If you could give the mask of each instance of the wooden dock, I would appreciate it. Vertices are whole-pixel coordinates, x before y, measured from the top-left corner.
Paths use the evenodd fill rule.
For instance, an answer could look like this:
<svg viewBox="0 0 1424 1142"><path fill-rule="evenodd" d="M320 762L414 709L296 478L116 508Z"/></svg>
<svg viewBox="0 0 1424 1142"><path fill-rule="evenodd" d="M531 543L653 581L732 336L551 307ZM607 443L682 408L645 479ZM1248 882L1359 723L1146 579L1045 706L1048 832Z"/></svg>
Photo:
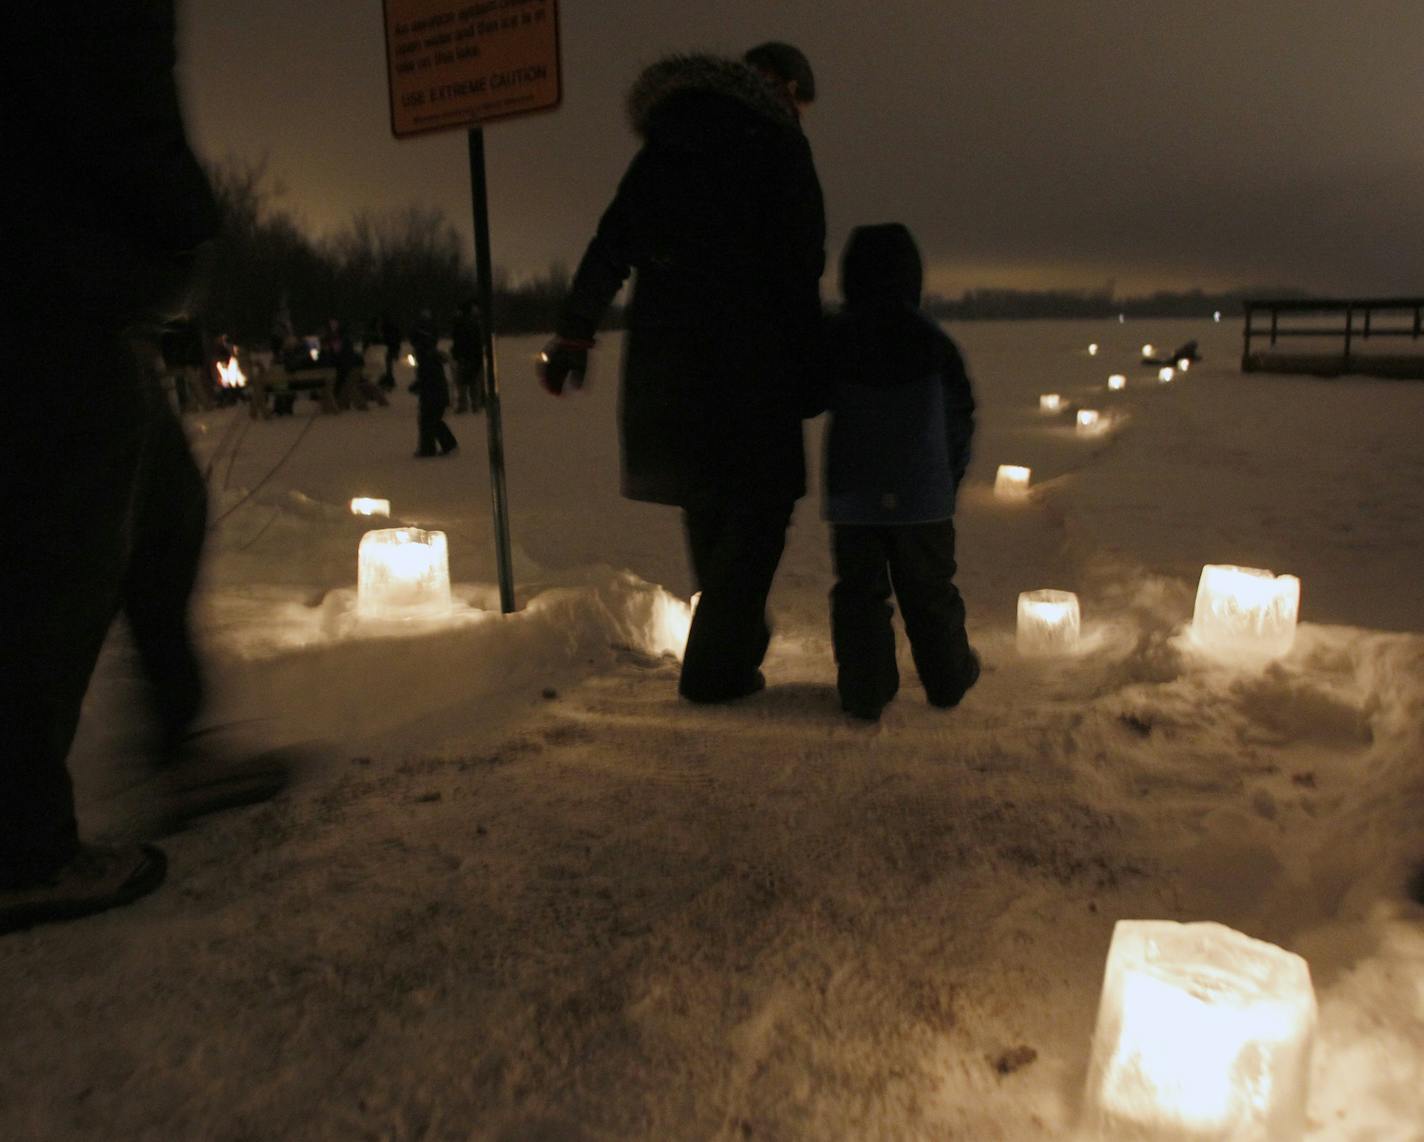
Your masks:
<svg viewBox="0 0 1424 1142"><path fill-rule="evenodd" d="M1347 374L1406 379L1424 379L1424 298L1327 299L1266 299L1246 301L1242 371L1290 373L1333 377Z"/></svg>

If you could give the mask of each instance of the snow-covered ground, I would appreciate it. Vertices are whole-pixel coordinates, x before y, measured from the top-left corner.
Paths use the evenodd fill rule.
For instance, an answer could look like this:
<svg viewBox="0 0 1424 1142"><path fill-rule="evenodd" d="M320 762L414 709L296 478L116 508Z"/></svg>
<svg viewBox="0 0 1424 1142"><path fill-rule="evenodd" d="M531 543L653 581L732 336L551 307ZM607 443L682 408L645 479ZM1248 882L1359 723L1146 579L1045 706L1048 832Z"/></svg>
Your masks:
<svg viewBox="0 0 1424 1142"><path fill-rule="evenodd" d="M451 459L414 461L415 404L401 386L390 409L253 422L235 408L188 419L212 489L214 527L199 616L218 698L212 717L271 740L323 739L326 759L274 804L222 815L164 843L172 864L165 888L133 907L0 940L0 1137L664 1139L1060 1138L1072 1135L1112 924L1119 918L1213 919L1307 957L1319 1004L1308 1137L1380 1141L1424 1138L1424 912L1403 894L1407 868L1424 858L1424 385L1240 375L1238 326L1208 322L1048 323L957 326L982 405L975 458L959 509L961 580L985 676L957 711L928 708L904 653L902 694L873 729L838 713L827 630L828 550L814 492L800 505L772 601L776 630L763 694L724 708L680 704L670 656L689 586L677 513L619 499L614 411L619 337L605 338L587 390L555 402L532 383L536 338L500 342L517 614L499 615L483 420L451 417L463 448ZM457 605L449 623L398 630L363 625L353 612L359 521L345 507L352 495L389 497L395 519L448 533ZM1184 638L1202 564L1262 566L1302 578L1301 628L1291 654L1264 669L1229 668L1202 658ZM73 763L87 832L122 833L133 744L131 664L115 637L95 682ZM1016 594L1039 586L1078 592L1085 649L1070 660L1024 660L1014 648ZM1168 385L1136 362L1144 341L1167 347L1198 337L1206 359ZM996 500L989 490L999 463L1031 465L1035 493L1023 504ZM1111 431L1085 439L1072 429L1075 406L1113 412ZM1041 415L1038 393L1063 393L1068 412Z"/></svg>

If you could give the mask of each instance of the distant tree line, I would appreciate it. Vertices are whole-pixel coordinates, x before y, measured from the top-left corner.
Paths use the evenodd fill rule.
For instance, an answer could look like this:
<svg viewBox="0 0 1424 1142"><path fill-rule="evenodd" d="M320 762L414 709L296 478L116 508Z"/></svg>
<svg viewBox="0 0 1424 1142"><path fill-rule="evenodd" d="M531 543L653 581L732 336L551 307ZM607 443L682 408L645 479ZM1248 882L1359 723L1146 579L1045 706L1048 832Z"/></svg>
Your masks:
<svg viewBox="0 0 1424 1142"><path fill-rule="evenodd" d="M265 341L277 314L284 310L298 333L317 333L329 317L341 318L349 333L357 336L371 320L388 313L407 330L422 309L430 309L443 329L460 303L477 297L474 271L455 228L439 209L417 206L390 212L359 212L339 231L316 240L304 233L290 215L275 206L264 167L230 161L209 171L225 218L204 295L195 304L204 326L249 343ZM567 268L556 262L542 275L514 284L504 269L496 268L493 286L493 321L496 332L512 334L550 331L569 284Z"/></svg>
<svg viewBox="0 0 1424 1142"><path fill-rule="evenodd" d="M264 166L231 161L209 170L227 221L218 241L210 284L198 307L204 325L250 343L265 340L277 313L285 309L298 333L318 332L329 317L339 317L354 336L379 315L389 314L407 330L421 309L429 308L443 327L461 302L476 297L475 276L455 228L439 209L415 206L387 213L359 212L337 233L317 239L308 236L288 214L274 206ZM924 301L928 313L945 320L1152 317L1209 317L1215 312L1237 316L1248 297L1304 297L1293 289L1165 292L1119 299L1110 285L1098 290L973 289L954 299L929 294ZM493 285L493 326L501 335L551 331L570 284L564 264L554 263L541 275L515 283L504 269L496 267ZM622 312L614 306L604 324L620 325Z"/></svg>
<svg viewBox="0 0 1424 1142"><path fill-rule="evenodd" d="M1160 291L1139 297L1119 298L1109 289L1092 291L1050 290L978 289L967 291L957 300L931 294L925 301L926 310L941 320L1082 319L1109 319L1118 317L1187 318L1210 317L1218 311L1224 316L1240 316L1245 299L1262 297L1291 298L1306 296L1302 291L1288 288L1237 290L1211 293L1198 289L1181 292Z"/></svg>

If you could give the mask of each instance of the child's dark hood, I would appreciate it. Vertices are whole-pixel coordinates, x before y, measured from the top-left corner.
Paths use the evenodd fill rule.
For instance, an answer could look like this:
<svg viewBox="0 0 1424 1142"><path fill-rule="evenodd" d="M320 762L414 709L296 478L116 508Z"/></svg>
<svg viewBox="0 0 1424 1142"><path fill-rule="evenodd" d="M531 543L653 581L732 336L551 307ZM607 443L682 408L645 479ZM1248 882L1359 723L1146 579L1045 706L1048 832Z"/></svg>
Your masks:
<svg viewBox="0 0 1424 1142"><path fill-rule="evenodd" d="M908 228L896 223L862 226L853 230L841 260L841 285L846 307L829 322L827 339L828 373L833 382L881 386L904 384L944 370L953 352L947 337L938 327L919 313L923 274L921 258Z"/></svg>
<svg viewBox="0 0 1424 1142"><path fill-rule="evenodd" d="M922 262L914 240L906 227L898 222L857 227L852 231L842 258L841 271L841 287L847 306L852 308L869 307L880 308L904 305L917 309L921 299L923 276Z"/></svg>
<svg viewBox="0 0 1424 1142"><path fill-rule="evenodd" d="M693 148L713 144L746 130L747 125L800 130L794 109L756 70L735 60L702 54L668 56L645 69L628 92L626 107L631 126L642 139Z"/></svg>

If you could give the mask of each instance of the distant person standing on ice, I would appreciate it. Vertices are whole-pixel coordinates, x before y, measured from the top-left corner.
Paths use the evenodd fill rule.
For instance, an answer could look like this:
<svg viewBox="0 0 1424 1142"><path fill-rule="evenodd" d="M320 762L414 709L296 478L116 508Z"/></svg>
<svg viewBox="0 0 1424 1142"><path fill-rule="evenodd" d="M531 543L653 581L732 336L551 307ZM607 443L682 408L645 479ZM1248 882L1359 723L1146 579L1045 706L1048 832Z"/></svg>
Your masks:
<svg viewBox="0 0 1424 1142"><path fill-rule="evenodd" d="M286 779L280 767L211 764L190 730L204 698L201 672L189 635L187 610L205 534L207 491L181 428L153 373L162 322L183 314L200 252L217 234L220 219L211 188L186 139L175 81L174 11L171 0L115 0L102 4L56 0L7 9L6 32L13 49L1 74L6 154L19 157L6 174L11 213L0 239L1 336L16 377L0 427L0 452L9 462L1 529L9 539L0 569L0 933L127 904L158 886L166 872L165 854L151 845L80 843L68 758L89 680L113 618L122 610L137 650L154 723L144 785L165 829L197 813L273 795ZM55 415L59 393L84 392ZM81 84L53 84L58 74L83 76Z"/></svg>
<svg viewBox="0 0 1424 1142"><path fill-rule="evenodd" d="M443 418L450 404L445 354L438 348L438 335L431 310L423 310L411 332L411 342L416 361L416 379L409 388L419 396L417 459L450 454L458 448L458 442Z"/></svg>
<svg viewBox="0 0 1424 1142"><path fill-rule="evenodd" d="M468 300L459 305L452 328L451 354L455 367L456 413L481 412L484 406L483 380L484 348L484 332L479 307L472 301Z"/></svg>
<svg viewBox="0 0 1424 1142"><path fill-rule="evenodd" d="M835 583L831 595L831 624L841 706L855 717L876 721L899 687L890 596L899 602L917 671L931 705L955 707L979 676L979 663L966 638L964 604L955 584L955 498L969 460L975 405L961 355L951 338L919 312L923 263L907 228L894 223L855 228L844 252L840 276L845 308L826 322L824 381L830 421L826 435L824 514L831 525Z"/></svg>
<svg viewBox="0 0 1424 1142"><path fill-rule="evenodd" d="M806 492L802 421L809 393L809 368L820 318L819 280L824 264L824 217L821 191L799 115L816 95L812 70L799 49L769 42L749 51L742 62L705 55L671 56L645 69L627 96L629 118L642 143L582 259L539 368L541 383L554 394L581 384L600 318L630 273L637 272L628 311L621 400L622 488L627 498L681 507L695 583L701 594L686 647L679 692L691 701L716 702L751 694L766 685L760 669L771 635L765 607L795 501Z"/></svg>

